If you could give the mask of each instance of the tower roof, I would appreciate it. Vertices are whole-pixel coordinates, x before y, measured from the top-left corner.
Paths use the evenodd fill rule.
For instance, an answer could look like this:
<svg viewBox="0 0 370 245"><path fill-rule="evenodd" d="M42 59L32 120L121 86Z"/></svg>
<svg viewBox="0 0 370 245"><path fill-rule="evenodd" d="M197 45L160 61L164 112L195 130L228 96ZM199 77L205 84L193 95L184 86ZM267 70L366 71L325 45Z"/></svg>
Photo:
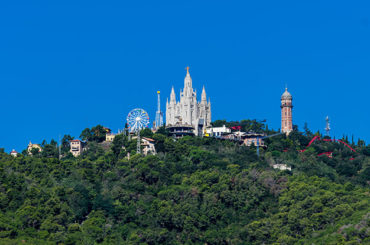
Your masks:
<svg viewBox="0 0 370 245"><path fill-rule="evenodd" d="M292 95L288 92L287 88L285 88L285 92L282 94L281 99L292 99Z"/></svg>
<svg viewBox="0 0 370 245"><path fill-rule="evenodd" d="M203 86L201 97L201 101L206 101L206 96L205 87Z"/></svg>

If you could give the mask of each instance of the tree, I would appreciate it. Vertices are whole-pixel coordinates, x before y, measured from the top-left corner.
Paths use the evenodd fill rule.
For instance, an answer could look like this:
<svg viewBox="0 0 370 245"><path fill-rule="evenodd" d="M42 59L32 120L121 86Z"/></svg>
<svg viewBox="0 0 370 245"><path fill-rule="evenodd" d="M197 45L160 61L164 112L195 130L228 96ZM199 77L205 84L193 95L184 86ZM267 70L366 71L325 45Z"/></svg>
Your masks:
<svg viewBox="0 0 370 245"><path fill-rule="evenodd" d="M112 149L114 155L117 157L121 154L120 153L124 151L124 147L127 143L128 141L127 136L126 136L122 134L117 134L119 135L116 135L112 143L111 149Z"/></svg>
<svg viewBox="0 0 370 245"><path fill-rule="evenodd" d="M102 125L98 125L92 128L91 129L92 136L92 140L97 142L99 143L104 141L106 137L107 132Z"/></svg>
<svg viewBox="0 0 370 245"><path fill-rule="evenodd" d="M152 138L153 134L152 130L148 128L146 128L142 130L141 129L140 136L145 137Z"/></svg>
<svg viewBox="0 0 370 245"><path fill-rule="evenodd" d="M41 154L43 157L52 158L50 157L58 158L58 150L57 145L53 144L46 144L44 147L42 152L41 153Z"/></svg>
<svg viewBox="0 0 370 245"><path fill-rule="evenodd" d="M92 139L92 133L90 129L89 128L85 128L81 133L79 137L84 141L88 141Z"/></svg>
<svg viewBox="0 0 370 245"><path fill-rule="evenodd" d="M69 135L64 135L62 139L61 146L61 150L64 154L65 153L69 152L70 148L70 141L74 139L75 138Z"/></svg>
<svg viewBox="0 0 370 245"><path fill-rule="evenodd" d="M306 121L304 124L304 131L306 136L310 137L314 136L313 135L309 128L308 129L308 125Z"/></svg>
<svg viewBox="0 0 370 245"><path fill-rule="evenodd" d="M30 152L32 156L39 156L40 154L39 155L40 151L39 148L32 148Z"/></svg>
<svg viewBox="0 0 370 245"><path fill-rule="evenodd" d="M87 128L82 131L80 137L82 140L87 141L94 141L99 143L104 141L106 137L107 132L102 125L97 125L97 126L90 128L92 129Z"/></svg>

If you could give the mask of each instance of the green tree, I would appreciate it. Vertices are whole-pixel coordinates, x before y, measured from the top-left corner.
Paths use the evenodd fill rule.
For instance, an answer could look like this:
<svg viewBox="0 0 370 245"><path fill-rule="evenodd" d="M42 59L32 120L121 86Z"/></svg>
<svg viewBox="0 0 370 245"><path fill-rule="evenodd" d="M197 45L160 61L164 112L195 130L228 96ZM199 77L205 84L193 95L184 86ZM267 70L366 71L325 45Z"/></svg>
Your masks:
<svg viewBox="0 0 370 245"><path fill-rule="evenodd" d="M91 130L89 128L85 128L81 133L79 137L84 141L88 141L92 140L92 136L93 138Z"/></svg>

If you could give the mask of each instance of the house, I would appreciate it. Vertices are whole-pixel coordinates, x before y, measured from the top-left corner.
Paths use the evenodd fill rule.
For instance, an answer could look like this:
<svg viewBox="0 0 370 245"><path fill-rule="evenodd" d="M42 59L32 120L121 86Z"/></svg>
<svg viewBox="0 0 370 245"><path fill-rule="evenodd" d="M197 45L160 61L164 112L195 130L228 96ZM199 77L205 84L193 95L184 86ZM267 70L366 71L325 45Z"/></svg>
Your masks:
<svg viewBox="0 0 370 245"><path fill-rule="evenodd" d="M29 155L32 155L32 149L38 149L39 152L42 152L42 147L38 144L34 144L30 141L29 145L28 143L27 151Z"/></svg>
<svg viewBox="0 0 370 245"><path fill-rule="evenodd" d="M18 152L13 149L10 153L11 156L16 157L17 157L18 153Z"/></svg>
<svg viewBox="0 0 370 245"><path fill-rule="evenodd" d="M221 127L215 127L207 128L206 131L206 136L215 137L221 137L222 135L231 133L231 129L227 127L224 125Z"/></svg>
<svg viewBox="0 0 370 245"><path fill-rule="evenodd" d="M106 136L106 141L109 142L113 142L114 138L115 138L116 134L112 133L107 133Z"/></svg>
<svg viewBox="0 0 370 245"><path fill-rule="evenodd" d="M83 149L84 144L83 142L77 139L73 140L71 140L70 143L70 151L74 157L78 157L82 153L84 148Z"/></svg>
<svg viewBox="0 0 370 245"><path fill-rule="evenodd" d="M154 141L155 143L155 140L146 137L142 137L141 140L141 146L143 147L142 151L145 156L149 154L155 155L156 153Z"/></svg>

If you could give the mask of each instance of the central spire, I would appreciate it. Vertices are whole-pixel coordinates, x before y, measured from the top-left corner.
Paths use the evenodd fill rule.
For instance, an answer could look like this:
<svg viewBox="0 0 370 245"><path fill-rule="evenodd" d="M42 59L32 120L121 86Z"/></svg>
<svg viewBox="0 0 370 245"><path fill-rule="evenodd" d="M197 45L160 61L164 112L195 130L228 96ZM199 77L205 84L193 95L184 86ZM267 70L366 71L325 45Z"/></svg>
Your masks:
<svg viewBox="0 0 370 245"><path fill-rule="evenodd" d="M206 102L207 98L206 100L206 93L204 85L203 87L201 97L201 101L202 101Z"/></svg>
<svg viewBox="0 0 370 245"><path fill-rule="evenodd" d="M192 96L193 91L192 86L192 79L190 75L189 70L190 69L188 65L186 68L187 72L186 76L184 80L184 90L185 96Z"/></svg>

